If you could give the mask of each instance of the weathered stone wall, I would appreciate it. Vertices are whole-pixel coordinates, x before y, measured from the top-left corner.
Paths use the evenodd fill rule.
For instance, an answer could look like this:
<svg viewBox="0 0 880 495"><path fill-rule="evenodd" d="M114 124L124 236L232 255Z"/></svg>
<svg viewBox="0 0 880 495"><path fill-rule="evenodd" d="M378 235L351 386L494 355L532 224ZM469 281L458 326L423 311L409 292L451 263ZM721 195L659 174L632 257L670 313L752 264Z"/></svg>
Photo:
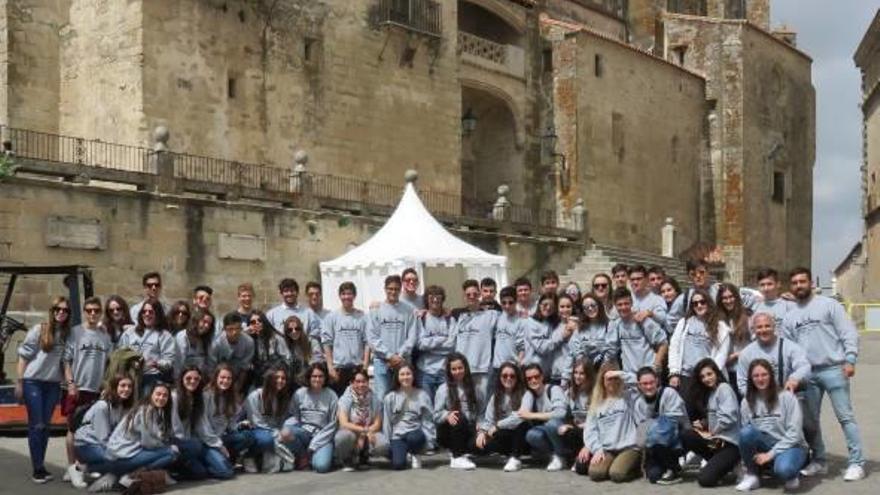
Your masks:
<svg viewBox="0 0 880 495"><path fill-rule="evenodd" d="M559 47L556 68L556 106L557 129L567 129L560 133L560 146L570 169L572 183L566 195L569 202L583 197L589 214L591 237L599 242L622 245L653 252L660 252L661 229L667 216L674 219L682 249L699 240L699 179L704 160L704 139L703 126L705 111L702 79L671 64L587 31L568 35Z"/></svg>
<svg viewBox="0 0 880 495"><path fill-rule="evenodd" d="M162 272L164 279L163 297L169 300L188 299L192 287L203 282L215 288L215 308L224 312L235 306L235 286L247 280L256 286L258 306L274 304L277 299L277 281L287 275L302 282L319 278L318 262L337 257L354 245L364 241L382 226L384 218L189 198L162 194L115 190L39 180L14 178L0 183L0 263L28 265L45 264L85 264L94 268L97 295L118 293L131 300L140 297L140 275L153 269ZM481 248L509 256L509 281L524 274L534 278L547 267L563 272L582 252L584 244L543 238L499 234L454 228L452 232ZM11 309L15 311L45 311L52 295L62 293L60 282L36 277L20 281Z"/></svg>

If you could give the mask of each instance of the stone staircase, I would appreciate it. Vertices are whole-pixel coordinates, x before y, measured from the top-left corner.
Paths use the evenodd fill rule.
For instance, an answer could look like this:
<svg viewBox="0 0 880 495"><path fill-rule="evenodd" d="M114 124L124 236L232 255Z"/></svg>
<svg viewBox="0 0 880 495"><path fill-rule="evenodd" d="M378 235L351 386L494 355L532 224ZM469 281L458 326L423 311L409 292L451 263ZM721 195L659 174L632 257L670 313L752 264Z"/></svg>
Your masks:
<svg viewBox="0 0 880 495"><path fill-rule="evenodd" d="M584 290L588 287L590 282L595 274L604 272L610 275L612 267L619 262L628 265L643 264L647 269L654 265L662 266L668 275L675 278L682 286L687 285L687 274L684 262L676 258L667 257L654 253L608 245L594 244L591 248L587 249L568 271L560 277L563 286L573 280Z"/></svg>

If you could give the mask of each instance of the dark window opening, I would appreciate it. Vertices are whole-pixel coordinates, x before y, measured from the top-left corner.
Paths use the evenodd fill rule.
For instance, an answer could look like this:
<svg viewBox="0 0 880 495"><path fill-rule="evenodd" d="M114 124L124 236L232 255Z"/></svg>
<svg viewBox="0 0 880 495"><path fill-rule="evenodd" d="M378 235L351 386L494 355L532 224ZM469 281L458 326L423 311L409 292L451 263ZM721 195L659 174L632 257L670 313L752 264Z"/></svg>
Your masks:
<svg viewBox="0 0 880 495"><path fill-rule="evenodd" d="M785 172L773 172L772 195L772 201L779 203L784 203L785 197Z"/></svg>

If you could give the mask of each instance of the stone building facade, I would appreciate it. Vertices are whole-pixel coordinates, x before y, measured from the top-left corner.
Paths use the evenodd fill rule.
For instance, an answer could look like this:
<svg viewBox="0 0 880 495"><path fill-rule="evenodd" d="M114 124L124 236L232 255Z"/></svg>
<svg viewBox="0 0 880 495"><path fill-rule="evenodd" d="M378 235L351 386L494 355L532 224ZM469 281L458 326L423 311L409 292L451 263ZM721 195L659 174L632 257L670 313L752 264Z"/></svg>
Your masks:
<svg viewBox="0 0 880 495"><path fill-rule="evenodd" d="M501 184L509 185L509 199L525 214L550 212L559 228L573 226L573 208L585 206L591 240L657 252L666 217L673 218L678 234L677 253L698 242L718 245L725 252L729 278L742 283L759 265L770 264L783 268L810 262L814 109L809 57L770 31L768 0L129 0L10 0L0 3L0 125L113 142L146 145L158 124L172 129L171 150L290 169L296 150L308 149L310 172L398 185L404 169L417 168L422 186L455 202L461 212L486 216ZM328 252L338 252L355 239L327 239ZM528 267L545 265L538 250Z"/></svg>

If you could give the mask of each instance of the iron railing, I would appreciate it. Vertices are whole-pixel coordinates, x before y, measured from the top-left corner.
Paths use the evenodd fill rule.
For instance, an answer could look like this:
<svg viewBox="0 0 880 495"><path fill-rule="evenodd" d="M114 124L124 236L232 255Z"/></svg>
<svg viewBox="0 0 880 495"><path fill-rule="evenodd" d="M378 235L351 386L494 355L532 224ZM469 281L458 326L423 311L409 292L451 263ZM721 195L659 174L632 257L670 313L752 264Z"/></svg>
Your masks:
<svg viewBox="0 0 880 495"><path fill-rule="evenodd" d="M378 0L378 25L394 25L410 31L434 37L440 37L442 32L442 26L441 7L440 3L434 0Z"/></svg>

